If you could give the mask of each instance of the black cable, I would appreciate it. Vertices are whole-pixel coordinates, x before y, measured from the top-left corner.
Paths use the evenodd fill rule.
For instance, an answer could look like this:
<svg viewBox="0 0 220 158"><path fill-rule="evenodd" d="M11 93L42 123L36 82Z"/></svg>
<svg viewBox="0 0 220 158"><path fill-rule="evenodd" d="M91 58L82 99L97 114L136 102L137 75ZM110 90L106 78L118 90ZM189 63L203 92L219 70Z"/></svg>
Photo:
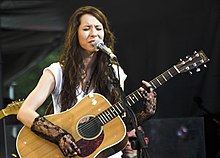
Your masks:
<svg viewBox="0 0 220 158"><path fill-rule="evenodd" d="M147 148L148 147L146 143L144 138L145 136L144 132L138 129L138 124L136 116L134 112L128 104L126 98L126 96L120 84L120 77L119 68L120 66L118 61L116 57L115 60L117 67L118 79L116 76L114 80L115 80L114 83L117 83L118 89L119 87L119 91L121 98L123 108L124 106L125 111L129 118L131 118L131 122L133 129L135 129L136 134L137 138L138 147L140 147L136 150L138 150L138 157L141 158L150 158L148 153ZM111 69L115 75L114 70L112 66L111 60L109 60L109 64L107 65L111 66Z"/></svg>

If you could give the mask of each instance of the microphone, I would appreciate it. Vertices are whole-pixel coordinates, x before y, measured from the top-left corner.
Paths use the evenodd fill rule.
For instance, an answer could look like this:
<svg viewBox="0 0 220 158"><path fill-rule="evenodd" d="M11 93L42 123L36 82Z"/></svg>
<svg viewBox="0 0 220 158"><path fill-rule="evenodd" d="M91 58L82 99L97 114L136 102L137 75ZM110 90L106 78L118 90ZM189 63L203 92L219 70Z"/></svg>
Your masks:
<svg viewBox="0 0 220 158"><path fill-rule="evenodd" d="M116 55L114 54L113 53L109 47L108 49L107 45L106 47L103 41L99 39L98 39L96 40L95 40L93 44L96 49L99 49L106 54L112 59L117 59Z"/></svg>

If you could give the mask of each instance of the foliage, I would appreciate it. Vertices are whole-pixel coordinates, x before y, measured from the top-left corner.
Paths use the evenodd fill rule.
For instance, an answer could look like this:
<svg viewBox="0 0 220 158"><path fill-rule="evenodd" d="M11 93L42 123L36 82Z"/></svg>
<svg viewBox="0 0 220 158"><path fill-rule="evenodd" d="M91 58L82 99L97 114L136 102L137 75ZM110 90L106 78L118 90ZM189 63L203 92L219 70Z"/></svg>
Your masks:
<svg viewBox="0 0 220 158"><path fill-rule="evenodd" d="M40 78L45 67L49 66L52 63L58 61L60 53L60 52L61 51L57 50L48 55L47 57L38 64L18 78L17 79L15 82L16 83L15 88L15 98L18 99L25 99L27 96L34 88L37 84L37 83ZM48 105L51 99L49 97L45 102L42 107L38 109L39 114L43 114L47 105Z"/></svg>

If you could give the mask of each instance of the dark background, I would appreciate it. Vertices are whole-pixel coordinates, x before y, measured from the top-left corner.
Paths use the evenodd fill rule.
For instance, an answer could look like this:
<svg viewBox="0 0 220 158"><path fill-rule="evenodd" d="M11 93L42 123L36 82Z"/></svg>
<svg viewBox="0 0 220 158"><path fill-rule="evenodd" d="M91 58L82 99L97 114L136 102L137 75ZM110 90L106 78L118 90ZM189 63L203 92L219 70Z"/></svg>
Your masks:
<svg viewBox="0 0 220 158"><path fill-rule="evenodd" d="M1 28L0 37L0 70L2 70L0 80L2 87L0 96L5 87L6 87L19 76L31 68L55 49L62 45L64 36L70 15L79 7L85 5L92 5L101 9L107 16L112 30L117 37L116 50L115 52L121 65L128 76L126 83L125 88L127 94L137 89L141 84L142 79L149 81L174 65L181 59L188 55L192 55L194 51L203 50L210 60L207 64L208 68L201 68L201 73L185 74L179 74L156 90L158 95L158 102L157 111L153 119L180 118L186 118L203 116L208 117L219 116L220 111L219 100L219 72L220 64L219 60L220 48L220 0L177 0L131 1L121 0L113 1L93 0L87 1L63 0L59 2L51 1L14 1L10 1L0 1L1 7L1 15L0 24ZM2 128L1 132L5 130L3 125Z"/></svg>

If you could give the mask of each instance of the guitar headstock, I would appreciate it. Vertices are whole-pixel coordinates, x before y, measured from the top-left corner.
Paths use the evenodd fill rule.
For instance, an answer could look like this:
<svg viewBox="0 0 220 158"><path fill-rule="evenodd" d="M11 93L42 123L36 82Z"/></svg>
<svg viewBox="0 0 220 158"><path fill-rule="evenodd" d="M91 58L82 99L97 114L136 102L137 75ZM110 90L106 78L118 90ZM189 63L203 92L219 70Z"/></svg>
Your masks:
<svg viewBox="0 0 220 158"><path fill-rule="evenodd" d="M2 110L5 116L16 114L17 114L20 108L24 101L25 100L18 100L20 101L15 101L7 105L6 108L5 108Z"/></svg>
<svg viewBox="0 0 220 158"><path fill-rule="evenodd" d="M201 65L205 65L203 66L206 67L205 63L206 63L210 60L201 49L199 52L197 52L195 51L193 55L185 57L187 58L183 60L181 60L181 62L176 65L175 65L179 72L180 73L182 73L190 71L190 73L191 73L190 69L191 70L195 68L198 73L200 70L199 66Z"/></svg>

